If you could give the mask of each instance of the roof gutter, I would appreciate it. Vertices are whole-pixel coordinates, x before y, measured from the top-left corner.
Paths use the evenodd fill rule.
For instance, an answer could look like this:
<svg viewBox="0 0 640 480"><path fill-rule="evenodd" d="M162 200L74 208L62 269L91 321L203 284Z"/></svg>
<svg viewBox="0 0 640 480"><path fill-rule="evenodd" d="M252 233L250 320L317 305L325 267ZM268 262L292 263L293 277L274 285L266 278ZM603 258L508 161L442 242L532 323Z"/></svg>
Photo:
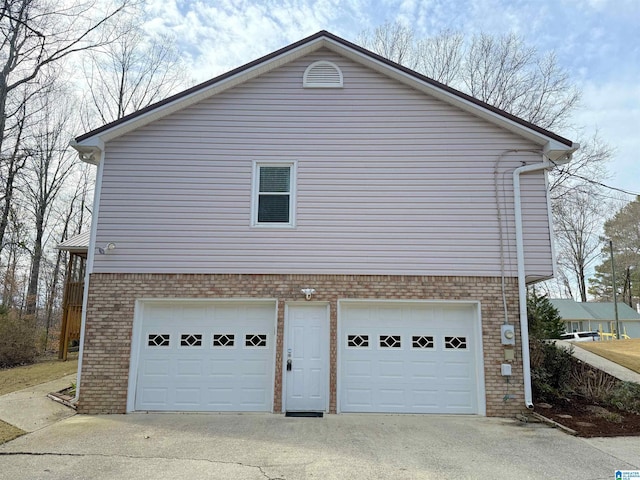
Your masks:
<svg viewBox="0 0 640 480"><path fill-rule="evenodd" d="M531 380L529 340L528 329L527 305L524 248L521 196L520 177L523 174L543 170L549 170L555 167L569 162L573 153L580 146L574 143L570 150L561 157L554 161L550 160L544 153L542 163L525 165L514 170L513 175L516 245L518 283L520 327L522 354L525 404L528 409L533 408L533 404Z"/></svg>

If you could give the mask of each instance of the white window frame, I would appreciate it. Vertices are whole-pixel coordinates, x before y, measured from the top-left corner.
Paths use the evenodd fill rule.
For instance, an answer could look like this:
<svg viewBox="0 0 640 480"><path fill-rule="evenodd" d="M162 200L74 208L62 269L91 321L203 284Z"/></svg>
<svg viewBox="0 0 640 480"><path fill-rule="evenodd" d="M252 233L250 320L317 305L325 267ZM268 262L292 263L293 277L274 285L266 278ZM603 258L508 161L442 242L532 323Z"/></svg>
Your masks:
<svg viewBox="0 0 640 480"><path fill-rule="evenodd" d="M265 227L272 228L291 228L296 226L296 195L297 161L253 161L253 168L252 195L251 222L251 226L263 228ZM260 178L260 169L263 167L288 167L290 171L289 207L289 222L258 222L258 210Z"/></svg>

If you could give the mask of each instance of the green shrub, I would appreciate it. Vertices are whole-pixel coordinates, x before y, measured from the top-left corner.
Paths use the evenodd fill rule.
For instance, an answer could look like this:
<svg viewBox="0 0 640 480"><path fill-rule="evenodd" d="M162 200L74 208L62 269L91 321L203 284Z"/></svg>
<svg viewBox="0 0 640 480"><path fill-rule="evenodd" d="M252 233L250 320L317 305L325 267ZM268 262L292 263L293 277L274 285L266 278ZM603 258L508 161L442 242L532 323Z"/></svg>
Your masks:
<svg viewBox="0 0 640 480"><path fill-rule="evenodd" d="M621 410L640 414L640 384L632 382L619 382L618 386L610 393L607 403L620 409Z"/></svg>
<svg viewBox="0 0 640 480"><path fill-rule="evenodd" d="M20 318L15 311L10 311L3 307L0 307L0 367L7 367L34 362L38 353L37 348L37 330L35 322L32 318Z"/></svg>
<svg viewBox="0 0 640 480"><path fill-rule="evenodd" d="M556 346L555 343L547 342L531 338L531 374L533 394L536 401L543 401L552 402L557 399L563 399L574 392L571 386L572 359L570 351Z"/></svg>

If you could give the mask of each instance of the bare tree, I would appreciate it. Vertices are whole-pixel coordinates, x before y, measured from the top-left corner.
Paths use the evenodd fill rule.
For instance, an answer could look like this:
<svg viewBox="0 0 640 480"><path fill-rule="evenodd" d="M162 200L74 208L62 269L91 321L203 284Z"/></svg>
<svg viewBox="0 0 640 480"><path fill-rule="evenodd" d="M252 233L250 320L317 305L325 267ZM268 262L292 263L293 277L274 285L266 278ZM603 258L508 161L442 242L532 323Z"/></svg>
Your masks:
<svg viewBox="0 0 640 480"><path fill-rule="evenodd" d="M116 0L112 3L95 1L66 3L52 0L5 0L0 11L0 170L2 177L2 200L0 216L0 253L4 246L9 213L14 199L15 183L28 155L22 144L29 114L34 111L28 106L50 83L50 68L76 52L85 51L108 43L114 39L113 22L124 11L131 0Z"/></svg>
<svg viewBox="0 0 640 480"><path fill-rule="evenodd" d="M34 237L31 253L31 264L27 294L27 303L26 312L31 315L35 313L38 299L38 290L43 253L44 237L49 215L55 202L76 162L76 156L67 151L67 140L69 136L68 125L72 116L72 105L53 101L57 97L64 97L61 91L52 89L41 101L39 126L32 134L30 150L26 168L29 174L24 189L28 207L34 218Z"/></svg>
<svg viewBox="0 0 640 480"><path fill-rule="evenodd" d="M0 152L4 136L7 99L12 91L25 84L37 79L44 67L53 64L74 53L107 44L112 40L112 30L104 28L120 14L124 11L129 2L122 0L105 13L97 1L66 4L62 2L42 0L5 0L0 11L1 52L0 59L0 111L3 115L0 121Z"/></svg>
<svg viewBox="0 0 640 480"><path fill-rule="evenodd" d="M587 302L587 270L599 256L600 250L600 233L602 225L603 211L603 205L598 197L578 191L563 197L562 201L555 202L553 206L553 214L555 226L559 265L567 272L571 272L574 281L578 288L578 293L581 301ZM567 277L567 287L571 287Z"/></svg>
<svg viewBox="0 0 640 480"><path fill-rule="evenodd" d="M461 33L450 30L445 30L436 36L423 39L416 42L415 47L416 62L414 68L427 76L441 83L448 85L455 86L461 77L460 69L462 62L463 55L464 37Z"/></svg>
<svg viewBox="0 0 640 480"><path fill-rule="evenodd" d="M366 30L360 33L358 37L357 42L364 47L388 59L413 69L417 67L418 58L415 54L415 43L413 31L408 27L398 22L388 22L372 31Z"/></svg>
<svg viewBox="0 0 640 480"><path fill-rule="evenodd" d="M465 40L463 33L447 30L426 39L416 39L411 29L399 23L387 23L370 32L365 30L359 37L361 44L376 53L465 92L485 102L547 129L564 127L578 103L580 92L570 80L568 73L558 65L553 52L542 55L534 48L527 45L522 38L514 34L498 35L480 34Z"/></svg>
<svg viewBox="0 0 640 480"><path fill-rule="evenodd" d="M601 139L597 132L591 136L580 140L580 149L574 153L571 162L554 169L549 176L551 197L554 202L562 201L564 197L570 197L575 194L582 193L598 197L602 200L603 193L601 182L608 177L607 165L614 153L613 149Z"/></svg>
<svg viewBox="0 0 640 480"><path fill-rule="evenodd" d="M115 41L89 52L83 64L84 75L88 85L89 98L85 116L85 124L92 127L97 120L102 124L108 123L147 106L167 96L184 87L187 82L186 70L171 38L167 36L149 38L131 22L122 23L117 29L121 33Z"/></svg>
<svg viewBox="0 0 640 480"><path fill-rule="evenodd" d="M22 257L26 251L26 247L28 240L29 231L25 221L25 215L19 206L12 205L8 218L9 225L5 253L6 263L6 268L4 272L3 281L2 306L9 308L22 308L23 301L22 297L26 284L23 284L20 273L20 266Z"/></svg>

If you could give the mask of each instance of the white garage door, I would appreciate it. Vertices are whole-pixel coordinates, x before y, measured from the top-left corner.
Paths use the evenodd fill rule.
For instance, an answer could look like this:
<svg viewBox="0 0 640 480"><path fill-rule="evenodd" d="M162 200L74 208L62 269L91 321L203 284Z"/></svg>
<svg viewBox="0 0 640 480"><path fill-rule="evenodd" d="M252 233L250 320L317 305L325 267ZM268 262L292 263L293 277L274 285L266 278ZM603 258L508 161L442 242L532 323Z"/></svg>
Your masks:
<svg viewBox="0 0 640 480"><path fill-rule="evenodd" d="M340 356L339 388L340 412L442 413L451 414L467 414L484 413L484 396L478 385L483 385L481 343L476 304L341 302L340 315Z"/></svg>
<svg viewBox="0 0 640 480"><path fill-rule="evenodd" d="M275 302L245 303L145 302L142 308L141 325L138 331L138 354L134 410L169 411L271 411L273 394Z"/></svg>

